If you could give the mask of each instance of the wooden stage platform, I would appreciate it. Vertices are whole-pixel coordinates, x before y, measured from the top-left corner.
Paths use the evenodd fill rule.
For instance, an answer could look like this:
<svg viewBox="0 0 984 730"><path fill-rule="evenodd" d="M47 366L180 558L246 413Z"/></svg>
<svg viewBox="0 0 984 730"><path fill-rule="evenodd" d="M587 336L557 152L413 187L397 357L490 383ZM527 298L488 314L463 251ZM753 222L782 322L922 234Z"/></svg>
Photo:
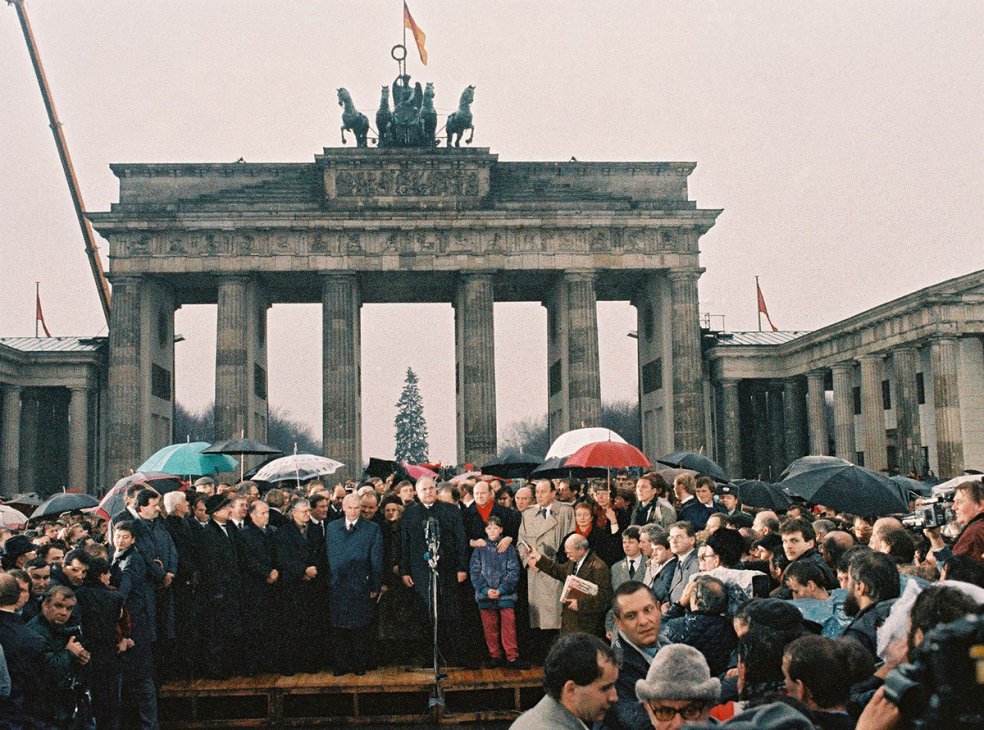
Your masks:
<svg viewBox="0 0 984 730"><path fill-rule="evenodd" d="M357 726L366 728L404 725L453 727L460 725L466 726L505 727L523 711L535 705L542 697L542 667L518 671L449 669L447 679L441 681L446 707L429 707L433 683L433 670L387 667L359 676L334 677L330 672L284 676L269 674L220 680L205 679L167 682L159 690L159 711L162 728L223 728Z"/></svg>

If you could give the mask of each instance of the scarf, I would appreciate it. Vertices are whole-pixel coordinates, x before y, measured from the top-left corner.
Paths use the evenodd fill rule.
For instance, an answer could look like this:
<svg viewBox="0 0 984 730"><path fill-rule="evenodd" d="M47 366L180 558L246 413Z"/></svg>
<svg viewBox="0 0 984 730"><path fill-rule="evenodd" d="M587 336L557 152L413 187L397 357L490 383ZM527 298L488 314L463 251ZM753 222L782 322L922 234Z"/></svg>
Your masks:
<svg viewBox="0 0 984 730"><path fill-rule="evenodd" d="M488 520L492 513L495 502L490 500L485 507L481 506L475 501L475 506L477 511L484 525L487 524Z"/></svg>
<svg viewBox="0 0 984 730"><path fill-rule="evenodd" d="M587 527L582 529L582 527L576 524L575 532L579 535L586 538L590 535L593 527L593 523L589 523Z"/></svg>

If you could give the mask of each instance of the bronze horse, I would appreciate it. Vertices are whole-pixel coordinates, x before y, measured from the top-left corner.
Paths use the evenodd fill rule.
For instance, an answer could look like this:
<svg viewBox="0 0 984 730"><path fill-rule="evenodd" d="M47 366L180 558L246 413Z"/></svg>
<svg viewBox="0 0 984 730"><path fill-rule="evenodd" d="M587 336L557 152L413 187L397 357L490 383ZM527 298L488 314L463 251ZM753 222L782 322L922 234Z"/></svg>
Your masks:
<svg viewBox="0 0 984 730"><path fill-rule="evenodd" d="M446 122L447 140L447 147L460 147L461 138L465 130L471 131L465 144L471 144L474 133L470 106L474 99L474 85L469 85L461 94L458 110L449 115Z"/></svg>
<svg viewBox="0 0 984 730"><path fill-rule="evenodd" d="M393 121L393 115L389 107L389 86L383 85L382 87L380 105L376 113L375 118L377 131L379 136L378 145L382 147L387 146L391 140L392 132L390 128Z"/></svg>
<svg viewBox="0 0 984 730"><path fill-rule="evenodd" d="M337 91L338 105L344 107L342 118L341 137L344 145L346 141L344 132L349 129L356 137L357 147L367 147L367 138L369 123L367 116L357 110L348 91L340 87Z"/></svg>
<svg viewBox="0 0 984 730"><path fill-rule="evenodd" d="M437 114L433 104L433 100L435 95L433 84L428 82L423 93L422 107L420 113L424 144L429 147L435 146L436 142L435 137L437 121Z"/></svg>

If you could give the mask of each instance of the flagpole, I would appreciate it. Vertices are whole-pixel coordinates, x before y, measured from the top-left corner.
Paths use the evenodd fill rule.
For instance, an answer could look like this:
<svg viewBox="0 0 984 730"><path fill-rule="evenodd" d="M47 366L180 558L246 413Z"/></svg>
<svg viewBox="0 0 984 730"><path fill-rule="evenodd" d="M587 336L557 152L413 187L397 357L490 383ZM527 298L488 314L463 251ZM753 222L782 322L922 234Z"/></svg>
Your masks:
<svg viewBox="0 0 984 730"><path fill-rule="evenodd" d="M759 277L755 275L757 303L756 303L758 322L758 331L762 332L761 313L761 307L759 304L759 294L760 290L759 285Z"/></svg>
<svg viewBox="0 0 984 730"><path fill-rule="evenodd" d="M39 281L36 281L36 295L35 318L35 338L39 337L38 322L38 317L39 289Z"/></svg>

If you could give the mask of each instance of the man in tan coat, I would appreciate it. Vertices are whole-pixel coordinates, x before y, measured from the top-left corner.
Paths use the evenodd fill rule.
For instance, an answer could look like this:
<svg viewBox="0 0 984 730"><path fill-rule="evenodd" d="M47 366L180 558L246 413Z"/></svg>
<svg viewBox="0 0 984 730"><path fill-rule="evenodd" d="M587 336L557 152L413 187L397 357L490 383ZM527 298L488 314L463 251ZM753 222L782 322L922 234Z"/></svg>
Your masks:
<svg viewBox="0 0 984 730"><path fill-rule="evenodd" d="M561 625L561 605L559 599L562 585L553 578L539 571L534 565L530 565L524 544L546 557L554 558L562 546L562 541L575 527L573 510L570 506L556 501L556 490L551 481L545 479L537 482L535 489L536 502L524 511L519 531L518 550L523 565L528 568L528 591L530 622L531 628L540 632L550 632L545 635L534 630L534 640L538 645L534 654L543 657L551 640Z"/></svg>

